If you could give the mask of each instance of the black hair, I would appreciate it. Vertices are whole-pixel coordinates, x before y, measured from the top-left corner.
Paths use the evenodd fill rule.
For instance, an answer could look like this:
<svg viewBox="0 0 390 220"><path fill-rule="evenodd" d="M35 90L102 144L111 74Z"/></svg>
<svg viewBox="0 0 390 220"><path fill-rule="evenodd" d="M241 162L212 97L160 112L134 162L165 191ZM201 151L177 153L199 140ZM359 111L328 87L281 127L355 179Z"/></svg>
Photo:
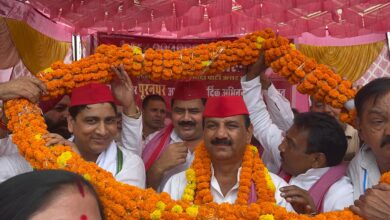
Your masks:
<svg viewBox="0 0 390 220"><path fill-rule="evenodd" d="M69 112L70 116L74 119L76 119L76 117L80 112L86 108L87 108L88 105L81 105L77 106L73 106L69 108ZM113 108L115 112L115 116L117 113L117 108L115 104L111 102L108 102Z"/></svg>
<svg viewBox="0 0 390 220"><path fill-rule="evenodd" d="M207 103L207 98L201 98L202 103L205 107L206 101ZM172 108L175 100L173 99L171 99L171 108Z"/></svg>
<svg viewBox="0 0 390 220"><path fill-rule="evenodd" d="M300 113L295 116L293 125L300 129L308 130L308 136L306 153L315 153L320 152L325 154L327 163L327 166L333 166L337 165L342 162L344 156L346 152L348 143L346 138L345 133L339 122L333 117L325 113L313 112L306 112L304 113Z"/></svg>
<svg viewBox="0 0 390 220"><path fill-rule="evenodd" d="M380 98L390 92L390 77L381 77L383 78L378 78L370 82L360 89L356 95L354 100L355 102L355 106L357 113L358 116L361 117L363 112L363 107L366 102L373 101L374 105L378 98Z"/></svg>
<svg viewBox="0 0 390 220"><path fill-rule="evenodd" d="M0 184L0 213L1 219L14 220L23 220L28 219L41 208L49 202L62 187L74 184L80 184L87 187L88 191L96 198L102 219L105 219L103 211L103 207L93 186L80 175L70 172L62 170L41 170L25 173L11 178Z"/></svg>
<svg viewBox="0 0 390 220"><path fill-rule="evenodd" d="M148 105L150 101L160 101L164 103L165 105L165 101L163 97L157 94L151 94L153 95L149 95L144 98L142 102L142 109L145 109L147 105Z"/></svg>

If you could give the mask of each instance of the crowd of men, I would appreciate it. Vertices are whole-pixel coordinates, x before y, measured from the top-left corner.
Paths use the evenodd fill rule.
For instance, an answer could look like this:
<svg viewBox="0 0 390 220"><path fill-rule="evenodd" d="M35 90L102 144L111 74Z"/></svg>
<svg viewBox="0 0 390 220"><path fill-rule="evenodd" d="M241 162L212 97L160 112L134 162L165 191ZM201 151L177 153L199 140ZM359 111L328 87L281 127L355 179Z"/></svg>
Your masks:
<svg viewBox="0 0 390 220"><path fill-rule="evenodd" d="M390 170L390 78L375 79L360 89L355 98L355 105L357 112L356 129L338 120L339 110L312 99L310 112L293 114L290 104L275 88L265 74L264 58L260 57L256 63L248 67L241 81L244 96L208 97L205 82L193 80L177 81L171 103L167 104L162 96L156 95L146 96L139 108L136 104L132 81L122 67L111 69L117 76L110 86L94 83L73 89L71 96L66 95L50 101L39 102L39 96L46 92L45 85L35 78L23 77L0 85L0 99L5 100L23 97L40 104L49 132L44 137L48 146L59 144L68 144L87 161L93 162L111 173L118 181L142 188L153 188L158 192L167 191L173 199L181 199L187 184L186 171L194 160L196 147L203 142L211 160L211 171L210 190L215 203L234 203L237 198L244 153L253 136L260 144L261 158L268 169L276 189L275 194L276 203L290 211L312 215L350 207L353 212L367 219L390 219L390 185L379 182L380 176ZM34 170L19 153L10 135L0 140L0 182L8 181L11 177ZM171 110L171 123L165 123L168 104Z"/></svg>

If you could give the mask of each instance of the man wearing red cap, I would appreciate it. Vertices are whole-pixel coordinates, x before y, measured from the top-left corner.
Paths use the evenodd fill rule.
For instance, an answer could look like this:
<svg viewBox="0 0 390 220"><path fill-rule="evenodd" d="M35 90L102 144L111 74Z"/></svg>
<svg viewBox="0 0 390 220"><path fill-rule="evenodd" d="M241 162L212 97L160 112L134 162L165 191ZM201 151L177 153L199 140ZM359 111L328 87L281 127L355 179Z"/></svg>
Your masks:
<svg viewBox="0 0 390 220"><path fill-rule="evenodd" d="M112 173L118 181L143 188L145 183L145 175L144 166L142 160L136 155L124 150L121 146L118 146L114 140L118 132L117 121L116 99L113 96L109 87L103 84L91 83L73 90L70 104L68 122L68 129L75 136L71 140L73 141L81 155L85 160L97 163L98 166ZM125 115L129 108L127 99L117 99L121 101ZM115 86L114 93L117 91Z"/></svg>
<svg viewBox="0 0 390 220"><path fill-rule="evenodd" d="M193 159L193 152L195 148L200 141L202 136L202 114L207 96L207 91L206 87L202 81L191 80L193 81L181 81L177 82L171 104L172 114L172 124L168 126L156 134L145 146L137 145L138 141L142 139L142 128L135 126L129 130L136 130L140 131L138 135L134 136L129 136L123 137L123 141L127 143L126 146L140 146L130 149L135 153L142 156L147 173L147 185L161 192L163 186L169 177L188 168ZM141 118L137 120L142 120L142 116Z"/></svg>
<svg viewBox="0 0 390 220"><path fill-rule="evenodd" d="M244 101L241 96L224 96L220 97L210 97L207 102L203 113L204 123L204 130L203 134L204 146L200 144L195 152L195 158L190 169L172 176L164 187L164 191L170 194L172 198L178 200L180 199L191 200L201 204L208 202L246 204L261 201L271 201L275 198L277 204L285 206L287 203L280 197L278 189L286 184L282 179L275 175L270 173L262 166L255 166L260 169L251 168L256 162L261 163L261 161L255 147L249 145L252 136L253 128L249 119L249 114ZM271 190L274 196L266 200L264 194L260 194L258 188L263 188L266 190ZM261 172L265 179L255 178L257 172ZM198 190L205 187L209 189L200 193ZM202 184L202 186L191 187L191 184ZM202 194L207 194L211 191L211 195L207 198ZM210 182L201 183L206 180ZM187 178L192 178L189 182ZM202 169L198 172L200 166ZM188 192L194 189L194 192Z"/></svg>
<svg viewBox="0 0 390 220"><path fill-rule="evenodd" d="M73 143L56 134L50 133L45 136L47 146L58 144L65 144L73 147L76 152L80 153L85 160L95 162L102 168L112 173L115 178L119 181L144 188L145 184L145 173L144 166L141 159L137 156L125 150L130 147L123 148L117 145L113 140L117 133L117 122L116 107L114 103L117 99L123 107L123 112L122 116L124 125L129 121L129 117L136 117L138 111L133 98L133 92L130 79L121 66L120 71L117 69L112 69L118 76L112 83L112 92L106 85L100 84L90 84L74 89L72 93L71 103L69 108L68 125L69 130L75 136L70 139ZM0 180L4 180L15 175L32 170L31 166L26 162L22 156L17 153L9 156L15 156L14 160L22 161L21 165L13 166L7 174L1 172ZM127 134L131 131L124 129L123 133ZM129 126L122 126L126 128Z"/></svg>

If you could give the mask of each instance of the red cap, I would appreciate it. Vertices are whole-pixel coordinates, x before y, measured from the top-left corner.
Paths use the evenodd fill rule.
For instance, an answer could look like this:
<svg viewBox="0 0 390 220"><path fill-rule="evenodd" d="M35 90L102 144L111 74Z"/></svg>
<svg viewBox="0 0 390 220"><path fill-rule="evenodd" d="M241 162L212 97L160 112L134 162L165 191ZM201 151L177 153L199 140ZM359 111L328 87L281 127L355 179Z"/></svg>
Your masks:
<svg viewBox="0 0 390 220"><path fill-rule="evenodd" d="M249 115L249 113L242 96L218 96L214 97L211 97L207 100L203 114L204 117L228 117L238 115Z"/></svg>
<svg viewBox="0 0 390 220"><path fill-rule="evenodd" d="M115 103L115 100L112 94L110 89L107 85L96 83L92 83L76 88L73 89L72 93L70 106L73 107L73 106L86 105L101 103L110 102Z"/></svg>
<svg viewBox="0 0 390 220"><path fill-rule="evenodd" d="M45 113L51 110L55 107L57 103L61 101L64 96L65 95L63 95L56 97L56 98L44 101L40 101L39 103L39 107L40 107L43 113Z"/></svg>
<svg viewBox="0 0 390 220"><path fill-rule="evenodd" d="M180 81L176 83L175 88L174 95L173 93L172 99L179 100L188 100L206 98L208 97L206 87L203 81L195 80L187 81L189 80L185 81Z"/></svg>

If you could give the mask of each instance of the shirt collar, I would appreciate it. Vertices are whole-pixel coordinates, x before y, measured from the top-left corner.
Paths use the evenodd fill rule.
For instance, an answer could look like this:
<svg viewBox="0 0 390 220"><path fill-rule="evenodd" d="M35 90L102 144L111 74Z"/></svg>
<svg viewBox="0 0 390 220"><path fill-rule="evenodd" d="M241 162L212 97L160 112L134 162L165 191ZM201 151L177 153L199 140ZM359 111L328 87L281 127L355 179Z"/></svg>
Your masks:
<svg viewBox="0 0 390 220"><path fill-rule="evenodd" d="M183 141L178 135L173 128L173 132L172 130L170 137L172 141L172 142L176 143L177 142L183 142Z"/></svg>
<svg viewBox="0 0 390 220"><path fill-rule="evenodd" d="M211 166L211 182L210 186L218 193L219 193L221 197L224 197L219 184L214 174L214 171L212 163ZM230 189L226 195L227 196L233 192L238 190L239 186L240 175L241 167L238 170L237 179L236 184Z"/></svg>

